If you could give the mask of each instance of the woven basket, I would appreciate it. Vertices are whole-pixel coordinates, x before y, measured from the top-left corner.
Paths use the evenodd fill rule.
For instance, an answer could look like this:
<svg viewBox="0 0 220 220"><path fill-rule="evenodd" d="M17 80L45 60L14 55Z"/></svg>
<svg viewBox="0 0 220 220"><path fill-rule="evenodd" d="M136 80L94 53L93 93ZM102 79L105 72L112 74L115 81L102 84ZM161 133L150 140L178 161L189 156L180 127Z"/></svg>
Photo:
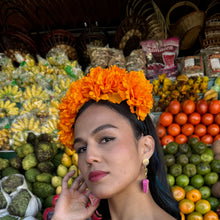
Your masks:
<svg viewBox="0 0 220 220"><path fill-rule="evenodd" d="M206 19L205 23L205 27L208 28L213 28L220 27L220 14L218 15L216 15Z"/></svg>
<svg viewBox="0 0 220 220"><path fill-rule="evenodd" d="M210 47L208 48L213 47L220 47L220 38L218 37L216 38L207 38L203 40L202 39L202 44L203 48L207 48Z"/></svg>
<svg viewBox="0 0 220 220"><path fill-rule="evenodd" d="M166 18L166 22L167 28L169 32L172 36L178 37L180 41L180 48L181 50L185 50L191 48L194 44L198 37L203 27L205 17L205 13L203 11L199 10L197 6L193 3L188 1L181 1L172 6L168 12ZM196 10L195 11L188 14L179 19L178 21L173 24L170 24L170 15L172 11L181 6L189 6Z"/></svg>
<svg viewBox="0 0 220 220"><path fill-rule="evenodd" d="M49 50L55 47L56 48L58 48L63 49L70 60L76 60L77 58L77 52L75 48L76 44L76 38L70 32L63 30L55 30L49 33L44 36L43 37L41 41L41 49L43 54L46 55Z"/></svg>

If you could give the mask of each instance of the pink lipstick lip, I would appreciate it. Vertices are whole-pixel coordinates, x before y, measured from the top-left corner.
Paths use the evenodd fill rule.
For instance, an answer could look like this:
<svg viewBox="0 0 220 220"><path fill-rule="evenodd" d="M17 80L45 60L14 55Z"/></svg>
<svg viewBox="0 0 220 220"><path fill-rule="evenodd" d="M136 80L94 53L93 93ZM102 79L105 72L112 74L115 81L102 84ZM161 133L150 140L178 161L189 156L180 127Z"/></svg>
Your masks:
<svg viewBox="0 0 220 220"><path fill-rule="evenodd" d="M97 170L98 171L94 171L90 172L88 177L91 182L97 182L98 181L107 175L108 175L108 173L103 171Z"/></svg>

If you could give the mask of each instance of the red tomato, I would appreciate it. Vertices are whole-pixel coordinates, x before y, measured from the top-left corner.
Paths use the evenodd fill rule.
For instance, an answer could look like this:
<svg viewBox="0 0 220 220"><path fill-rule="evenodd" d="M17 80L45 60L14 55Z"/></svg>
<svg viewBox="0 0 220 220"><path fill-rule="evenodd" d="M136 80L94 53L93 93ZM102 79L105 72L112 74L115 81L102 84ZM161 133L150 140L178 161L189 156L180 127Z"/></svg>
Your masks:
<svg viewBox="0 0 220 220"><path fill-rule="evenodd" d="M207 112L208 110L208 104L206 100L202 99L201 99L197 101L196 106L196 112L197 112L202 115L203 114Z"/></svg>
<svg viewBox="0 0 220 220"><path fill-rule="evenodd" d="M182 105L182 111L187 114L190 114L194 112L195 110L196 105L195 104L192 100L187 100L183 102Z"/></svg>
<svg viewBox="0 0 220 220"><path fill-rule="evenodd" d="M161 142L162 145L166 145L170 142L173 142L174 141L174 137L170 135L166 135L162 137Z"/></svg>
<svg viewBox="0 0 220 220"><path fill-rule="evenodd" d="M193 134L194 130L194 126L192 124L188 123L187 123L183 125L181 129L181 133L187 136L189 136Z"/></svg>
<svg viewBox="0 0 220 220"><path fill-rule="evenodd" d="M188 119L188 117L185 113L181 112L179 113L177 115L176 114L174 119L177 124L182 125L186 123Z"/></svg>
<svg viewBox="0 0 220 220"><path fill-rule="evenodd" d="M158 122L159 120L159 123L165 127L169 126L173 121L173 115L169 112L164 112L160 114L159 118Z"/></svg>
<svg viewBox="0 0 220 220"><path fill-rule="evenodd" d="M178 113L179 113L181 106L180 102L176 100L172 100L169 105L168 108L168 110L171 114L176 115Z"/></svg>
<svg viewBox="0 0 220 220"><path fill-rule="evenodd" d="M172 136L178 136L176 135L180 134L181 129L179 125L175 123L173 123L167 127L167 133Z"/></svg>
<svg viewBox="0 0 220 220"><path fill-rule="evenodd" d="M207 130L206 126L202 124L199 124L195 126L194 133L200 137L201 137L206 134Z"/></svg>
<svg viewBox="0 0 220 220"><path fill-rule="evenodd" d="M212 135L208 134L205 134L205 135L201 137L200 141L201 141L206 144L208 145L213 143L213 139Z"/></svg>
<svg viewBox="0 0 220 220"><path fill-rule="evenodd" d="M216 114L220 113L220 100L212 100L209 104L209 112L212 114Z"/></svg>
<svg viewBox="0 0 220 220"><path fill-rule="evenodd" d="M194 134L190 136L189 139L194 137L198 139L199 141L200 139L201 138L197 135Z"/></svg>
<svg viewBox="0 0 220 220"><path fill-rule="evenodd" d="M213 123L214 119L214 118L213 114L209 113L205 113L204 115L203 113L201 120L202 124L207 125L209 125Z"/></svg>
<svg viewBox="0 0 220 220"><path fill-rule="evenodd" d="M217 141L215 140L220 140L220 134L219 134L215 136L213 142Z"/></svg>
<svg viewBox="0 0 220 220"><path fill-rule="evenodd" d="M186 143L188 139L187 139L186 135L182 134L180 134L176 136L174 140L175 142L179 144Z"/></svg>
<svg viewBox="0 0 220 220"><path fill-rule="evenodd" d="M217 135L218 133L219 135L219 129L220 131L219 125L215 124L210 124L212 125L209 125L207 129L207 133L208 133L213 136Z"/></svg>
<svg viewBox="0 0 220 220"><path fill-rule="evenodd" d="M193 114L190 114L188 119L189 121L192 125L196 125L200 123L201 119L201 115L199 113L195 112L191 113Z"/></svg>
<svg viewBox="0 0 220 220"><path fill-rule="evenodd" d="M219 113L216 115L215 116L214 120L216 124L220 125L220 113Z"/></svg>
<svg viewBox="0 0 220 220"><path fill-rule="evenodd" d="M158 137L161 138L164 136L165 136L166 132L166 128L162 125L160 125L160 124L156 126L156 129Z"/></svg>

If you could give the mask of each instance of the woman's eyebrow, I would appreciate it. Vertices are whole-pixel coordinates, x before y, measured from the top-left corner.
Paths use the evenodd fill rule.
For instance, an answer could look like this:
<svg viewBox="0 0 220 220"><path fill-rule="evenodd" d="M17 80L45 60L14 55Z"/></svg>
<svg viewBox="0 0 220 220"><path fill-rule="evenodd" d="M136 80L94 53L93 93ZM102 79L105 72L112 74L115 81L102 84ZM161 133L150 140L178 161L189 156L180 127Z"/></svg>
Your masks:
<svg viewBox="0 0 220 220"><path fill-rule="evenodd" d="M119 128L115 126L110 124L106 124L102 125L93 130L91 134L94 135L100 131L108 128L114 128L118 129Z"/></svg>

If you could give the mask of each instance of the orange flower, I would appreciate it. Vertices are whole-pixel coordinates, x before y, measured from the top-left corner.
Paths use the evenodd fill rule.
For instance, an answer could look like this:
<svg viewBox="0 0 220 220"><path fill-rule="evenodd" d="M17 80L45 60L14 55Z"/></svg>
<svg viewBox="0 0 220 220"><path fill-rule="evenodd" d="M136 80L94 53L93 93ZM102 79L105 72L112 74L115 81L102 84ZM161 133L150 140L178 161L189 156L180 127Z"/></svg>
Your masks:
<svg viewBox="0 0 220 220"><path fill-rule="evenodd" d="M82 106L88 101L92 99L97 102L101 100L107 100L113 103L117 103L118 104L127 99L127 103L130 107L131 112L136 114L138 119L143 121L146 117L153 105L153 100L151 92L152 92L153 86L145 77L143 71L135 72L137 71L132 71L129 73L124 69L122 69L116 66L112 66L112 67L104 69L100 67L92 68L89 74L78 80L73 82L70 88L67 92L65 97L63 97L59 106L60 111L59 134L59 139L62 144L68 147L73 148L73 144L74 138L72 125L74 124L77 113Z"/></svg>

